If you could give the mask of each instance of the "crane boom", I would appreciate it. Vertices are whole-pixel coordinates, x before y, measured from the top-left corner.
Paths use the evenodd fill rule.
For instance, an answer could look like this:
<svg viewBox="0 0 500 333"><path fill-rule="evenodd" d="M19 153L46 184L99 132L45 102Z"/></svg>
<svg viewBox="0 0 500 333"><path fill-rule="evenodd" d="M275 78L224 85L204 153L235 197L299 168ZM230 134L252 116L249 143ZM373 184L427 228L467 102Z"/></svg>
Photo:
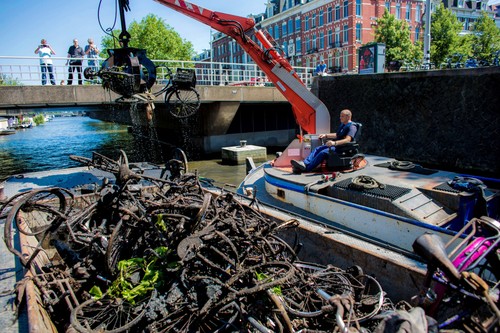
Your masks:
<svg viewBox="0 0 500 333"><path fill-rule="evenodd" d="M256 27L253 19L212 11L183 0L153 0L163 5L179 12L233 38L262 70L291 104L296 121L301 129L310 134L330 132L330 115L326 107L303 83L290 64L273 45L272 43L261 30L256 30L255 35L262 45L262 48L244 33Z"/></svg>

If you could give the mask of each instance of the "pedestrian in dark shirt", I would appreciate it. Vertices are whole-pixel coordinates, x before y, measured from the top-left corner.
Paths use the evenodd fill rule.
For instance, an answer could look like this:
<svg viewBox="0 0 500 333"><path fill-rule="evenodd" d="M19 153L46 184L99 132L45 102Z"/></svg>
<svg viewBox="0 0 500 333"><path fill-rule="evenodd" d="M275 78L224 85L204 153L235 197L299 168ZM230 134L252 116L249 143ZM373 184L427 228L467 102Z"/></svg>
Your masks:
<svg viewBox="0 0 500 333"><path fill-rule="evenodd" d="M73 72L76 70L78 74L78 84L82 86L82 60L85 55L84 50L79 46L77 38L73 40L73 45L69 47L68 54L68 60L66 64L69 65L68 73L69 72L67 85L72 85L73 76Z"/></svg>

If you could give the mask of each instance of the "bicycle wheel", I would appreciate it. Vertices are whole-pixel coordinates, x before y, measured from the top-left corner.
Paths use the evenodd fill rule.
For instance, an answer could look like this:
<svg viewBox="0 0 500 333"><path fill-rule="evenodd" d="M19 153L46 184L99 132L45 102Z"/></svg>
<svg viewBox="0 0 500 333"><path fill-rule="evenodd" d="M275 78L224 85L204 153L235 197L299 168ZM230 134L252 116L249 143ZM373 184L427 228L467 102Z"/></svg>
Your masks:
<svg viewBox="0 0 500 333"><path fill-rule="evenodd" d="M126 151L120 150L120 155L118 160L117 162L119 166L124 165L128 166L129 165L128 158L125 152Z"/></svg>
<svg viewBox="0 0 500 333"><path fill-rule="evenodd" d="M128 248L127 244L132 230L128 226L123 224L123 220L120 220L116 225L109 239L106 254L106 265L109 273L113 276L115 276L117 272L117 266L118 262L126 257L124 251L125 253Z"/></svg>
<svg viewBox="0 0 500 333"><path fill-rule="evenodd" d="M182 163L180 174L182 175L189 172L188 168L188 164L187 157L183 150L179 149L181 148L176 148L174 151L173 155L173 159L183 162Z"/></svg>
<svg viewBox="0 0 500 333"><path fill-rule="evenodd" d="M316 317L324 314L323 309L329 303L318 294L319 289L326 291L331 295L348 295L353 293L352 285L349 280L342 271L332 267L327 267L310 263L296 263L293 265L297 268L297 273L293 280L283 286L279 297L286 310L290 313L298 317L309 318Z"/></svg>
<svg viewBox="0 0 500 333"><path fill-rule="evenodd" d="M97 332L116 333L128 330L139 322L146 313L148 299L133 305L121 299L103 299L99 300L91 299L84 302L72 310L70 317L70 323L77 331L82 333Z"/></svg>
<svg viewBox="0 0 500 333"><path fill-rule="evenodd" d="M51 227L53 223L60 223L68 211L72 203L72 194L64 189L54 188L46 190L37 190L30 193L22 199L22 203L15 215L16 224L20 232L27 235L32 236L43 233Z"/></svg>
<svg viewBox="0 0 500 333"><path fill-rule="evenodd" d="M166 101L167 107L171 115L176 118L185 118L191 116L196 113L200 106L200 97L198 92L193 88L178 90L171 90L166 97Z"/></svg>

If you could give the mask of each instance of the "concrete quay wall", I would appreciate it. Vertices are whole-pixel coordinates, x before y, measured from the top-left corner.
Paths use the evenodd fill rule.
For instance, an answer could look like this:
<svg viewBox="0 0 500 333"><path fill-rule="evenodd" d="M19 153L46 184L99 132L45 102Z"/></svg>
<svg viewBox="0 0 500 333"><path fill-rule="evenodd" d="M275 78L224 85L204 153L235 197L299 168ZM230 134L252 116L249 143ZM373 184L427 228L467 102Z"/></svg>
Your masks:
<svg viewBox="0 0 500 333"><path fill-rule="evenodd" d="M361 146L364 153L386 156L438 168L457 170L488 176L500 177L500 67L444 70L434 71L388 73L367 75L348 75L321 77L315 80L313 90L330 111L333 132L337 128L339 121L339 112L343 109L347 108L353 111L353 120L363 123Z"/></svg>

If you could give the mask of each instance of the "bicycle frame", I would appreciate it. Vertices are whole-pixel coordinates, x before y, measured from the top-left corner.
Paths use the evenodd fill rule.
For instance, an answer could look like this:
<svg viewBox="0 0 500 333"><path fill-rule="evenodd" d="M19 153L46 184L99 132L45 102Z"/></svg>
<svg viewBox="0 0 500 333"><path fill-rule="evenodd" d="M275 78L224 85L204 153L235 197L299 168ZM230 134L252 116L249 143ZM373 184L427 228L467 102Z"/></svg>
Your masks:
<svg viewBox="0 0 500 333"><path fill-rule="evenodd" d="M452 289L463 295L479 301L485 300L496 318L496 324L500 319L500 311L488 293L489 286L479 274L484 273L481 269L481 265L488 264L488 255L498 250L500 242L500 222L487 217L473 219L452 239L444 246L438 238L432 238L426 234L415 241L414 250L428 260L428 274L423 295L419 298L420 304L426 308L426 313L431 316L436 316L441 305L451 308L456 304L452 302L445 306L442 302L447 291ZM460 320L469 317L477 309L469 305L470 309L466 309L442 322L439 327L443 328ZM498 288L498 278L499 272L496 263L490 263L489 270L495 277L494 288ZM445 250L467 230L468 235L447 255ZM434 288L430 288L432 279L437 282Z"/></svg>

